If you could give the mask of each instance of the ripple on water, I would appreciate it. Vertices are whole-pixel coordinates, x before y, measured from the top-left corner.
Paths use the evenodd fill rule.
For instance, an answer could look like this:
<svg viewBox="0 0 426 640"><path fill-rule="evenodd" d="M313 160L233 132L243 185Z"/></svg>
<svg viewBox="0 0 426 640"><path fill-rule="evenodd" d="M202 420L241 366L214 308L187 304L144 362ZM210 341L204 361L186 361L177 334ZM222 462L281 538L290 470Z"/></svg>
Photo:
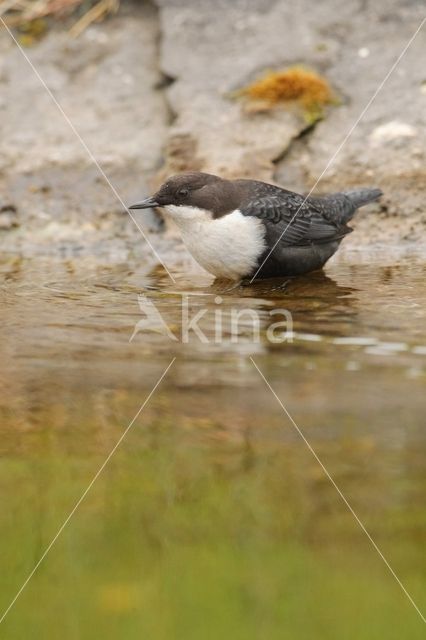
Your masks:
<svg viewBox="0 0 426 640"><path fill-rule="evenodd" d="M241 288L212 282L208 276L177 275L174 285L159 271L150 272L136 261L110 265L88 258L13 260L0 261L0 485L1 500L0 601L8 603L38 557L121 436L174 355L176 362L134 424L43 566L19 603L19 616L12 612L10 637L28 637L29 627L35 637L64 637L69 629L99 629L102 637L170 637L170 621L180 623L181 636L205 623L205 614L222 627L213 635L227 637L239 629L241 637L280 637L291 620L297 621L288 636L300 637L300 620L312 623L305 636L345 637L349 627L359 640L369 637L372 627L380 638L416 638L418 621L382 565L321 468L253 366L252 357L379 545L386 544L386 557L397 558L399 574L410 576L410 588L419 589L426 570L424 503L426 444L424 417L426 336L424 264L409 259L384 265L360 257L359 263L332 262L327 272L280 283L262 282ZM156 324L137 324L145 318L137 294L148 296L175 335L182 335L182 297L190 298L190 314L206 311L200 324L208 343L193 336L188 343L170 339ZM275 312L284 309L292 313L294 339L274 344L266 337ZM225 326L234 311L251 310L259 321L259 339L253 341L248 314L233 338ZM225 328L221 341L215 341L218 311ZM60 575L61 588L52 590Z"/></svg>

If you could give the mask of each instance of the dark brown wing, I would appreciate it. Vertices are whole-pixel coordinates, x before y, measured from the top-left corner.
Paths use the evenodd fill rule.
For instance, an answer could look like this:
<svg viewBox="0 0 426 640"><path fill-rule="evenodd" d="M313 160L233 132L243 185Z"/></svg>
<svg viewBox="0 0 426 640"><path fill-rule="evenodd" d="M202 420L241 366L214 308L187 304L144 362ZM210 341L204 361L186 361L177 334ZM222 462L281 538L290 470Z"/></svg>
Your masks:
<svg viewBox="0 0 426 640"><path fill-rule="evenodd" d="M269 237L274 237L276 242L281 237L280 244L289 245L302 245L328 242L340 238L350 232L350 229L334 220L332 215L328 216L326 208L317 207L315 203L309 199L305 201L303 196L291 192L281 191L283 192L252 199L240 208L242 215L253 216L262 219L267 227Z"/></svg>

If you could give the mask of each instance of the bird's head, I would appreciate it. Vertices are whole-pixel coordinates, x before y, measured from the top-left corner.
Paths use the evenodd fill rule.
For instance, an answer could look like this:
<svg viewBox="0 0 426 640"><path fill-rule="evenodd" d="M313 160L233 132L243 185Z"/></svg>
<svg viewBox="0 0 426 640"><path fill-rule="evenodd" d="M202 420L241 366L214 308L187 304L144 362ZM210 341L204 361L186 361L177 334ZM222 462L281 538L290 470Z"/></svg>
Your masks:
<svg viewBox="0 0 426 640"><path fill-rule="evenodd" d="M129 209L142 209L156 207L163 207L177 219L181 217L187 218L192 216L197 217L200 211L210 214L214 217L219 217L237 208L238 204L238 194L232 182L211 174L196 172L189 172L172 176L165 182L155 194L141 201L130 206Z"/></svg>

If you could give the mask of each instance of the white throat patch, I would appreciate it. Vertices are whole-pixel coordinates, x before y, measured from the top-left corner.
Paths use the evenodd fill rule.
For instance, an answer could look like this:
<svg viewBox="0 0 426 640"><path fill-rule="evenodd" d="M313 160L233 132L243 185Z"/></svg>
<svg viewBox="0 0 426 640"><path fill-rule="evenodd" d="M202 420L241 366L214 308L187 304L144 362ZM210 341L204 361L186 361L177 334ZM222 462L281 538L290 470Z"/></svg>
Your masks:
<svg viewBox="0 0 426 640"><path fill-rule="evenodd" d="M187 206L182 206L168 205L164 207L166 211L169 215L176 223L181 228L185 221L210 220L212 219L212 214L205 210L197 207Z"/></svg>
<svg viewBox="0 0 426 640"><path fill-rule="evenodd" d="M238 280L251 274L257 265L259 258L266 249L266 244L264 239L265 229L261 221L254 217L243 216L238 209L217 219L213 219L211 212L194 207L168 206L164 208L180 229L184 243L195 260L205 269L217 277Z"/></svg>

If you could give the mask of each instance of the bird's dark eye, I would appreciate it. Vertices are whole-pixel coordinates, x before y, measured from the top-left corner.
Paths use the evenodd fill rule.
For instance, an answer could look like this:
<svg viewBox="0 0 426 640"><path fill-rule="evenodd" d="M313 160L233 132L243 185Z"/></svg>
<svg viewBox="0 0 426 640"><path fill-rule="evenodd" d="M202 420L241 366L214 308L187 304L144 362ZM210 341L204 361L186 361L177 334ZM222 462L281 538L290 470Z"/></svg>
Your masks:
<svg viewBox="0 0 426 640"><path fill-rule="evenodd" d="M178 191L178 195L181 197L185 197L187 196L189 192L187 188L183 188Z"/></svg>

